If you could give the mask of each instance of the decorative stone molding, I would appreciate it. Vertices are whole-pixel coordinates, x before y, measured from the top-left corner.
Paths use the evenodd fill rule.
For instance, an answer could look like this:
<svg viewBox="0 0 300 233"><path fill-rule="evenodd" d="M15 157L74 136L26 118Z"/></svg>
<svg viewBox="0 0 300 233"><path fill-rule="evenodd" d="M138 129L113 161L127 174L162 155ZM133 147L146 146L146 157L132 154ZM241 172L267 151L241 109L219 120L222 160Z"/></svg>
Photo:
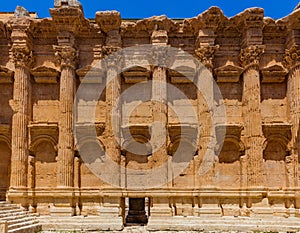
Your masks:
<svg viewBox="0 0 300 233"><path fill-rule="evenodd" d="M184 143L186 143L190 145L192 150L195 152L195 156L197 153L198 135L199 133L197 127L192 125L170 125L169 123L168 127L168 131L170 139L170 143L167 149L168 149L168 154L170 155L174 155L177 150L179 144Z"/></svg>
<svg viewBox="0 0 300 233"><path fill-rule="evenodd" d="M151 43L157 45L164 45L168 44L168 32L165 30L157 30L153 31L153 32L151 36Z"/></svg>
<svg viewBox="0 0 300 233"><path fill-rule="evenodd" d="M151 72L147 69L143 67L134 67L130 69L122 72L122 75L125 81L125 83L132 84L141 82L146 81L150 78Z"/></svg>
<svg viewBox="0 0 300 233"><path fill-rule="evenodd" d="M195 54L198 60L205 66L210 69L214 68L213 67L214 58L216 50L220 49L219 48L219 45L215 45L213 46L202 46L199 48L195 50Z"/></svg>
<svg viewBox="0 0 300 233"><path fill-rule="evenodd" d="M106 33L113 30L119 30L119 29L121 25L121 19L120 12L114 11L105 11L103 12L96 12L96 22L100 27L101 30Z"/></svg>
<svg viewBox="0 0 300 233"><path fill-rule="evenodd" d="M34 61L33 54L31 50L28 47L24 46L18 46L16 45L12 47L12 54L15 65L15 66L30 67L33 65Z"/></svg>
<svg viewBox="0 0 300 233"><path fill-rule="evenodd" d="M300 47L299 45L295 45L290 48L291 49L286 49L285 51L283 64L289 69L291 69L295 66L299 64L300 60Z"/></svg>
<svg viewBox="0 0 300 233"><path fill-rule="evenodd" d="M262 76L262 83L282 83L286 78L286 76L288 72L281 64L275 64L264 68L261 70Z"/></svg>
<svg viewBox="0 0 300 233"><path fill-rule="evenodd" d="M178 67L180 68L176 68L176 70L170 70L172 69L167 70L168 74L168 76L170 79L171 83L178 84L182 84L193 83L195 76L195 70L190 68L191 67Z"/></svg>
<svg viewBox="0 0 300 233"><path fill-rule="evenodd" d="M273 135L281 135L281 137L284 137L287 143L291 138L291 132L292 124L283 122L281 123L265 123L262 125L263 133L266 139L267 139Z"/></svg>
<svg viewBox="0 0 300 233"><path fill-rule="evenodd" d="M155 16L148 18L136 21L137 22L122 22L121 27L121 33L122 35L126 35L130 34L133 35L137 33L138 32L142 32L146 34L144 35L150 36L148 35L152 36L153 31L167 30L165 31L170 32L176 31L180 28L179 24L173 20L166 17L167 16L161 15L163 16Z"/></svg>
<svg viewBox="0 0 300 233"><path fill-rule="evenodd" d="M244 69L240 67L235 65L231 62L228 62L226 65L219 67L214 70L215 75L217 79L217 82L224 83L222 82L230 83L239 82L240 76L243 70Z"/></svg>
<svg viewBox="0 0 300 233"><path fill-rule="evenodd" d="M53 48L55 51L55 58L56 63L61 65L61 67L65 66L69 66L75 69L77 65L79 59L79 55L78 50L77 51L74 47L68 46L53 46Z"/></svg>
<svg viewBox="0 0 300 233"><path fill-rule="evenodd" d="M83 139L81 138L87 138L91 136L91 135L94 136L95 129L96 131L97 137L101 136L103 133L105 129L106 123L104 122L86 123L80 123L76 122L75 128L77 137L78 140L79 138L81 142Z"/></svg>
<svg viewBox="0 0 300 233"><path fill-rule="evenodd" d="M90 25L86 19L84 17L83 10L80 4L81 3L77 4L79 2L75 0L57 0L57 6L54 7L56 8L50 8L49 10L52 17L53 23L53 27L57 29L57 31L67 31L72 32L75 34L80 33L78 32L84 28L89 30Z"/></svg>
<svg viewBox="0 0 300 233"><path fill-rule="evenodd" d="M38 141L42 140L40 139L46 140L46 139L52 143L55 149L57 147L58 141L58 124L56 123L32 123L28 125L31 143L30 141L30 147L31 149L34 148Z"/></svg>
<svg viewBox="0 0 300 233"><path fill-rule="evenodd" d="M93 49L94 55L94 60L98 60L102 59L104 55L102 49L102 45L96 45L96 47L95 45Z"/></svg>
<svg viewBox="0 0 300 233"><path fill-rule="evenodd" d="M216 149L215 147L215 152L218 153L219 153L222 148L223 144L217 139L219 139L218 135L224 135L225 132L225 140L233 142L238 146L240 153L240 155L244 155L245 151L245 147L242 141L241 140L241 135L244 128L244 126L240 124L227 124L225 125L217 125L216 128L217 144L218 142Z"/></svg>
<svg viewBox="0 0 300 233"><path fill-rule="evenodd" d="M242 66L246 68L247 67L253 65L258 65L260 61L261 57L264 52L264 50L265 46L261 45L252 45L242 50L241 51L240 56L239 56Z"/></svg>
<svg viewBox="0 0 300 233"><path fill-rule="evenodd" d="M200 29L206 28L210 28L214 30L215 30L222 25L223 25L226 20L226 18L221 10L217 7L211 7L206 11L200 14L196 17L188 19L185 19L183 23L184 27L185 27L193 31L195 34L199 32Z"/></svg>
<svg viewBox="0 0 300 233"><path fill-rule="evenodd" d="M49 84L53 83L57 83L57 80L60 72L57 70L51 67L44 66L40 66L31 70L31 73L34 77L35 82L38 83L45 83Z"/></svg>
<svg viewBox="0 0 300 233"><path fill-rule="evenodd" d="M117 52L117 51L121 50L121 47L113 46L103 46L102 49L102 53L104 56L108 56L112 54Z"/></svg>
<svg viewBox="0 0 300 233"><path fill-rule="evenodd" d="M151 145L148 142L150 141L151 135L149 134L149 130L150 130L148 125L132 125L130 126L126 126L122 127L122 134L121 149L122 153L121 154L126 156L126 152L131 151L129 147L134 146L133 151L135 151L140 152L137 154L144 155L151 155L152 151Z"/></svg>

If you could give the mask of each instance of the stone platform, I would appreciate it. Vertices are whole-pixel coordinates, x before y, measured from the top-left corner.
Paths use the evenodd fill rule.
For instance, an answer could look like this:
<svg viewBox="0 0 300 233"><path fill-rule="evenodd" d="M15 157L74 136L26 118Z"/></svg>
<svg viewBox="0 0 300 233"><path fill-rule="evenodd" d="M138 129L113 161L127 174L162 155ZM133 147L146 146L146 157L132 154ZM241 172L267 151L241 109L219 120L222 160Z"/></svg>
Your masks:
<svg viewBox="0 0 300 233"><path fill-rule="evenodd" d="M161 218L149 217L149 223L145 226L136 225L125 227L118 221L114 221L111 219L101 220L97 217L80 217L58 218L41 217L40 220L44 232L52 232L65 230L68 231L97 232L131 232L135 233L142 232L140 233L149 232L183 232L300 232L300 223L299 218L291 217L287 218L279 217L266 218L244 217L213 217L209 218L193 217L186 217L177 216L173 217L167 217Z"/></svg>

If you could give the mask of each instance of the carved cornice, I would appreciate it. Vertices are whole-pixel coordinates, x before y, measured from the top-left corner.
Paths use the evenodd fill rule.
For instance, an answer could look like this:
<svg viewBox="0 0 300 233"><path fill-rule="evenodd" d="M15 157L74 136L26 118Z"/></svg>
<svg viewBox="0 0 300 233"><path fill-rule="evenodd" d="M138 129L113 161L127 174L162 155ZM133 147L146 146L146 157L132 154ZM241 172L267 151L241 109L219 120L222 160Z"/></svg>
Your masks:
<svg viewBox="0 0 300 233"><path fill-rule="evenodd" d="M55 51L55 55L56 63L61 65L61 67L66 66L68 66L74 69L76 68L78 62L79 56L78 50L71 46L53 46L53 47Z"/></svg>
<svg viewBox="0 0 300 233"><path fill-rule="evenodd" d="M249 8L235 16L230 19L231 20L234 22L235 26L237 26L241 29L246 29L250 27L261 28L263 27L264 23L264 10L261 8Z"/></svg>
<svg viewBox="0 0 300 233"><path fill-rule="evenodd" d="M177 22L173 20L168 18L164 15L161 16L155 16L148 18L136 21L137 22L123 22L121 26L121 34L124 35L132 34L136 34L138 33L139 35L143 34L146 36L151 36L154 30L155 31L164 30L170 33L171 32L175 32L179 30L181 25Z"/></svg>
<svg viewBox="0 0 300 233"><path fill-rule="evenodd" d="M29 68L33 65L34 61L33 54L31 50L26 46L21 46L13 45L12 50L12 55L14 63L16 67L18 66L27 67Z"/></svg>
<svg viewBox="0 0 300 233"><path fill-rule="evenodd" d="M99 26L102 31L106 33L113 30L119 30L121 25L121 17L119 12L115 11L106 11L102 12L96 12L96 22Z"/></svg>
<svg viewBox="0 0 300 233"><path fill-rule="evenodd" d="M223 26L224 23L228 20L224 15L222 11L217 7L211 7L206 11L200 14L196 17L189 19L185 19L183 23L183 27L194 32L194 35L198 33L200 29L209 28L210 28L214 31Z"/></svg>
<svg viewBox="0 0 300 233"><path fill-rule="evenodd" d="M240 57L241 65L245 68L246 68L253 65L258 65L260 61L261 57L264 52L264 46L262 45L253 45L241 50Z"/></svg>
<svg viewBox="0 0 300 233"><path fill-rule="evenodd" d="M73 34L77 34L82 28L86 27L88 28L90 24L89 24L88 20L84 18L84 15L82 10L81 7L69 6L61 6L63 7L58 7L49 9L56 29L59 31L70 31L75 33Z"/></svg>
<svg viewBox="0 0 300 233"><path fill-rule="evenodd" d="M295 45L290 48L291 49L286 49L285 52L283 61L283 65L290 69L300 64L300 47L299 45Z"/></svg>
<svg viewBox="0 0 300 233"><path fill-rule="evenodd" d="M216 50L219 49L219 45L214 45L216 46L202 46L199 48L195 50L195 54L198 60L206 67L211 70L213 67L213 65L215 53Z"/></svg>

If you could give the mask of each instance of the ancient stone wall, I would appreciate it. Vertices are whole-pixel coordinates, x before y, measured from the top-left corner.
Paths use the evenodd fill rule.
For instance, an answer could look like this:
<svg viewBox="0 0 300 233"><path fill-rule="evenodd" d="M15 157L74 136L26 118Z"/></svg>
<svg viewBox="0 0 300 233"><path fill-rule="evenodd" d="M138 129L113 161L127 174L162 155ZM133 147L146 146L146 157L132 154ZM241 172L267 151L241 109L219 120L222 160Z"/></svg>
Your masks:
<svg viewBox="0 0 300 233"><path fill-rule="evenodd" d="M57 1L55 8L50 9L51 17L42 19L16 15L0 23L0 197L18 203L42 215L95 215L125 220L126 203L144 203L147 197L151 217L168 216L204 216L208 215L237 216L265 215L300 216L299 158L300 70L299 9L281 20L265 19L263 9L251 8L231 18L226 18L219 8L213 7L196 17L182 20L173 20L163 16L137 20L122 20L118 12L97 12L94 21L85 18L80 4ZM192 82L168 67L153 65L142 67L133 66L125 71L120 69L124 58L118 52L138 45L152 45L164 48L151 58L163 61L167 59L165 48L177 48L191 55L206 67L219 87L223 99L212 100L226 108L226 122L213 130L226 129L224 143L210 149L212 120L210 106L203 95ZM112 180L97 178L80 153L80 146L91 155L91 165L97 160L92 156L101 146L120 169L110 175ZM96 119L93 125L98 140L83 137L81 146L74 137L74 123L88 128L89 116L94 114ZM98 99L78 98L78 111L84 111L87 115L75 115L73 106L76 92L82 83L91 92L104 89ZM136 188L134 184L143 183L143 171L152 170L161 166L162 170L155 177L161 186L145 186ZM171 165L177 149L183 158L186 153L193 153L185 169L176 175ZM152 140L151 136L163 142L157 150L145 146L140 149L147 154L134 152L130 148L137 142L144 144ZM121 95L140 82L139 88L145 101L138 95L132 95L115 104ZM191 108L196 114L200 134L196 141L189 137L195 127L190 121L192 117ZM170 85L177 88L187 97L189 105L181 98L171 95ZM166 130L165 134L152 132L150 128L153 122L159 122ZM202 163L212 164L204 174L198 173ZM172 109L177 108L184 112L184 123ZM206 161L204 155L208 149L216 155ZM142 53L136 53L132 64L144 58ZM187 57L179 55L174 59L183 65ZM102 59L106 59L106 63L96 69L91 69ZM140 214L139 221L145 221L142 209L134 210ZM125 140L128 133L132 134L132 140ZM109 175L110 169L100 171ZM151 87L144 84L151 79ZM87 74L91 80L83 81ZM184 159L175 162L184 164Z"/></svg>

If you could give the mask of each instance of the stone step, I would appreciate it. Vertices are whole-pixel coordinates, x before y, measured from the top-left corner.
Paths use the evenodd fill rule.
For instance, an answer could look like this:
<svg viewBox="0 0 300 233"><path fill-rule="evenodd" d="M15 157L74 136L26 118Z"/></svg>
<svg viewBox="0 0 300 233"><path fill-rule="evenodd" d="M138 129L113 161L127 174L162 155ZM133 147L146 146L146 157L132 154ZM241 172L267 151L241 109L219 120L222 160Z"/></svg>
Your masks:
<svg viewBox="0 0 300 233"><path fill-rule="evenodd" d="M44 230L59 230L57 231L66 230L74 230L81 231L79 230L92 231L105 231L110 230L119 231L123 229L123 223L121 218L101 218L100 216L96 217L85 217L81 216L71 217L60 217L62 218L54 217L48 217L42 216L44 217L39 217L39 221L42 226L43 231Z"/></svg>
<svg viewBox="0 0 300 233"><path fill-rule="evenodd" d="M290 218L278 220L279 219L256 219L252 218L242 220L238 220L234 218L230 219L217 219L211 220L198 218L198 219L179 218L173 217L175 218L161 219L154 219L150 218L148 224L146 228L149 231L167 230L176 231L240 231L286 231L300 231L299 219L295 218L290 220Z"/></svg>
<svg viewBox="0 0 300 233"><path fill-rule="evenodd" d="M13 214L22 212L22 213L26 211L24 211L19 209L16 209L12 210L0 211L0 215L2 215Z"/></svg>
<svg viewBox="0 0 300 233"><path fill-rule="evenodd" d="M41 225L36 223L37 224L33 224L29 226L26 226L15 229L8 230L8 233L35 233L41 230Z"/></svg>
<svg viewBox="0 0 300 233"><path fill-rule="evenodd" d="M0 207L0 213L4 211L15 210L19 210L19 211L24 209L17 206L2 206L4 207Z"/></svg>
<svg viewBox="0 0 300 233"><path fill-rule="evenodd" d="M0 221L6 221L8 225L8 232L11 233L11 232L16 233L34 233L41 230L41 226L38 221L35 214L31 214L24 210L24 208L16 204L12 204L5 202L1 202L0 205Z"/></svg>
<svg viewBox="0 0 300 233"><path fill-rule="evenodd" d="M40 223L37 221L39 220L29 220L31 221L26 221L13 224L8 224L8 230L18 229L24 227L29 226Z"/></svg>
<svg viewBox="0 0 300 233"><path fill-rule="evenodd" d="M4 220L7 221L9 225L11 225L19 223L32 221L36 220L36 218L31 216L22 216L24 217L14 218L15 219L11 218L10 220Z"/></svg>
<svg viewBox="0 0 300 233"><path fill-rule="evenodd" d="M0 219L3 219L7 217L14 216L18 216L22 215L27 214L26 212L22 211L16 211L14 212L7 213L1 214L0 215Z"/></svg>

